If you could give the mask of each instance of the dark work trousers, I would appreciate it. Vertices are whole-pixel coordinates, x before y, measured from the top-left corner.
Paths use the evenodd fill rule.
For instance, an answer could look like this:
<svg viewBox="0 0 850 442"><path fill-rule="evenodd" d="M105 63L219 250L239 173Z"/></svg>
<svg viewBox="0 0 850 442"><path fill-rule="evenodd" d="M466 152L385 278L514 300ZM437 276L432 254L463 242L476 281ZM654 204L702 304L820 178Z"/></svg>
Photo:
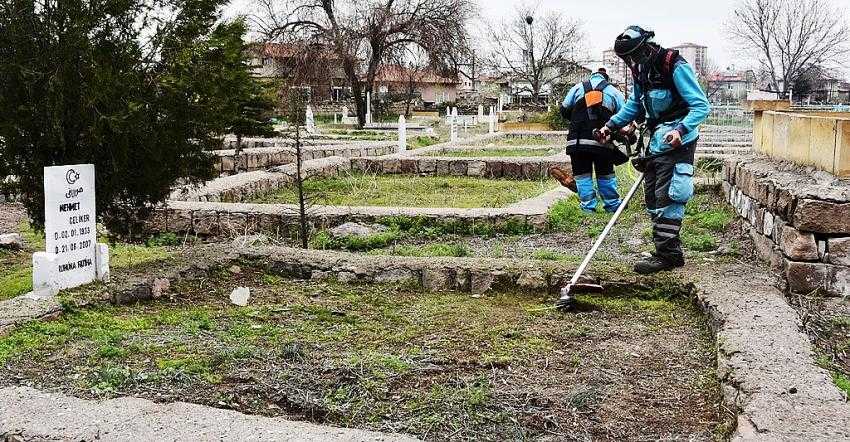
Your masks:
<svg viewBox="0 0 850 442"><path fill-rule="evenodd" d="M606 159L601 156L586 152L577 152L569 155L571 160L573 175L576 176L592 174L595 167L596 175L599 176L606 176L614 174L614 164L610 160Z"/></svg>
<svg viewBox="0 0 850 442"><path fill-rule="evenodd" d="M684 263L684 257L681 244L680 235L685 206L693 195L693 168L696 140L673 150L668 154L649 160L644 173L645 187L645 200L647 209L653 222L653 239L656 249L656 255L672 263Z"/></svg>

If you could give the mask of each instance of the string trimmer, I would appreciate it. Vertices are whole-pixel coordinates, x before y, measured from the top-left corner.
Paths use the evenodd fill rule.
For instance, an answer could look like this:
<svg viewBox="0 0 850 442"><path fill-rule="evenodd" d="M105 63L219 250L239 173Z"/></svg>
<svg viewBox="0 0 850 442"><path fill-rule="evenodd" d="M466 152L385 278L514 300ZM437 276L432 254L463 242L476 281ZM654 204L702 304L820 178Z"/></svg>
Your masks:
<svg viewBox="0 0 850 442"><path fill-rule="evenodd" d="M587 283L578 283L580 279L600 247L639 188L643 181L644 176L642 172L635 180L633 185L601 233L596 240L567 285L561 289L559 300L555 303L555 308L566 310L572 309L575 305L575 299L573 295L579 293L597 293L603 291L603 286L599 284ZM628 156L642 155L644 150L643 141L644 127L639 127L640 136L636 153L632 153L631 146L633 140L625 137L616 137L616 139L625 145ZM638 157L633 160L633 164L645 158ZM600 137L597 130L593 135Z"/></svg>

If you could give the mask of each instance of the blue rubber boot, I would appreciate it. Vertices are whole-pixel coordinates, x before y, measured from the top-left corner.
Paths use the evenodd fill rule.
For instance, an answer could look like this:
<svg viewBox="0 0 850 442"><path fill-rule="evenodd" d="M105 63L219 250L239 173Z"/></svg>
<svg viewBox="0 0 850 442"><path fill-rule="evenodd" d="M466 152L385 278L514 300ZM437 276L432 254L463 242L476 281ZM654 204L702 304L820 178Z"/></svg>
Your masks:
<svg viewBox="0 0 850 442"><path fill-rule="evenodd" d="M575 176L576 185L578 189L578 194L580 202L581 208L584 212L592 213L596 211L597 203L596 192L595 192L592 174L581 175Z"/></svg>
<svg viewBox="0 0 850 442"><path fill-rule="evenodd" d="M598 188L604 204L604 208L606 212L613 213L619 208L621 201L618 191L618 181L616 175L612 174L610 175L602 176L598 176L597 179Z"/></svg>

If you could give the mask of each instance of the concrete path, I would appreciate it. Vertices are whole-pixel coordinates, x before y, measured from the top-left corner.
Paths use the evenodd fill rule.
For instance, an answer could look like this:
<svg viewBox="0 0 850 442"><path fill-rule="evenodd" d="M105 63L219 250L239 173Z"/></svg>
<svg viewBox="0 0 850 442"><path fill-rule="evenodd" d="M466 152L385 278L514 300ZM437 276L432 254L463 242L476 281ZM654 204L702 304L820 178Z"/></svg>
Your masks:
<svg viewBox="0 0 850 442"><path fill-rule="evenodd" d="M738 423L732 440L783 441L833 441L850 440L850 406L843 394L834 384L829 373L816 365L811 342L801 330L799 315L786 301L783 293L773 287L773 278L761 267L738 266L713 269L713 273L698 275L696 284L699 290L698 298L714 321L718 346L718 375L721 381L724 399L728 406L738 410Z"/></svg>
<svg viewBox="0 0 850 442"><path fill-rule="evenodd" d="M410 437L317 425L280 419L246 415L238 412L185 403L157 404L147 400L132 398L122 398L100 402L77 399L58 394L45 393L26 387L0 389L0 441L9 442L56 440L87 441L251 441L297 441L301 442L322 441L365 441L404 442L417 440Z"/></svg>

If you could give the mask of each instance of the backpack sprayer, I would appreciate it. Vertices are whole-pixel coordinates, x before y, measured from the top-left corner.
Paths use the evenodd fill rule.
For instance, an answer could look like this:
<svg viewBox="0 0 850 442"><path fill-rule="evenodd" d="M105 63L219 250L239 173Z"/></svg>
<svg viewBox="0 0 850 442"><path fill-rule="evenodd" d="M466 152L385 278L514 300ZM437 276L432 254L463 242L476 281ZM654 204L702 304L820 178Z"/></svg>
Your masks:
<svg viewBox="0 0 850 442"><path fill-rule="evenodd" d="M617 133L613 134L613 140L617 141L625 146L627 155L632 158L632 164L641 172L602 232L597 238L590 250L583 260L567 285L561 289L560 297L553 308L564 310L571 310L575 305L574 293L598 293L604 290L603 285L590 283L578 283L580 279L603 242L614 226L642 183L644 176L642 172L649 156L643 156L644 146L643 138L646 127L643 123L638 129L640 135L637 140L637 150L632 153L631 146L635 140L623 134ZM598 129L594 131L594 136L598 139L602 138Z"/></svg>

